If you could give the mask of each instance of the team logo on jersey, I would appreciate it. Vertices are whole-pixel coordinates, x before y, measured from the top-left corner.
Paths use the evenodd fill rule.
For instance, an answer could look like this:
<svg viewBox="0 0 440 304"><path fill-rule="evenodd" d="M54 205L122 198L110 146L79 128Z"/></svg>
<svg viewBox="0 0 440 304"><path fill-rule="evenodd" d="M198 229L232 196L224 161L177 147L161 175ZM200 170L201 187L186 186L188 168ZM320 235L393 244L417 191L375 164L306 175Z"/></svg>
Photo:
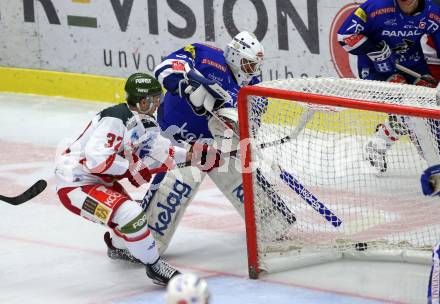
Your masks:
<svg viewBox="0 0 440 304"><path fill-rule="evenodd" d="M175 61L172 62L172 70L175 71L183 71L184 73L185 69L185 66L183 62L175 60Z"/></svg>
<svg viewBox="0 0 440 304"><path fill-rule="evenodd" d="M387 19L384 23L384 24L389 26L396 25L397 25L397 23L396 18L390 18L392 19Z"/></svg>
<svg viewBox="0 0 440 304"><path fill-rule="evenodd" d="M333 64L337 73L340 77L355 78L355 72L353 72L350 65L349 54L343 48L339 43L337 37L337 33L339 29L348 16L358 7L358 4L351 3L342 7L335 16L333 20L331 25L329 41L330 45L331 56Z"/></svg>

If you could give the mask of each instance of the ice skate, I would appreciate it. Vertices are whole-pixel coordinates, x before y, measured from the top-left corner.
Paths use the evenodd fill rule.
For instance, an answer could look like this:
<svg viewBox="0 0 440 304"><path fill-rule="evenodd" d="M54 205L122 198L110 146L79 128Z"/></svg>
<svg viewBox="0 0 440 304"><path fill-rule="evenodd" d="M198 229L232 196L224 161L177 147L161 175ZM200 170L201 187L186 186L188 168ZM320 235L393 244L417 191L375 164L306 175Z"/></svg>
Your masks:
<svg viewBox="0 0 440 304"><path fill-rule="evenodd" d="M136 264L142 264L142 262L134 257L127 249L120 249L113 246L111 237L109 232L104 233L104 240L107 246L107 255L110 259L115 260L122 260L130 262Z"/></svg>
<svg viewBox="0 0 440 304"><path fill-rule="evenodd" d="M168 282L175 276L181 273L166 262L164 262L160 257L157 261L152 264L150 264L146 265L146 273L149 278L152 279L153 283L159 285L163 286L167 286Z"/></svg>

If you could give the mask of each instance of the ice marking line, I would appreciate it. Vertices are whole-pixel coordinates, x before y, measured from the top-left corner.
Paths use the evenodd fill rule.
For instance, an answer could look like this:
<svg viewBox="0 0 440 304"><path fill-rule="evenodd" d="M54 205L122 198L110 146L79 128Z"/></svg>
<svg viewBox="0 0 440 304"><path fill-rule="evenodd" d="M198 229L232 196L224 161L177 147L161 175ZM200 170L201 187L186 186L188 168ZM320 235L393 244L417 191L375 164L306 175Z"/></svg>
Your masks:
<svg viewBox="0 0 440 304"><path fill-rule="evenodd" d="M268 278L261 278L260 280L265 282L306 289L307 290L326 293L335 294L344 296L376 301L385 303L396 304L410 304L410 302L406 302L394 301L377 297L357 294L355 293L347 292L304 285L296 283L292 283ZM52 248L67 249L65 250L80 251L96 255L107 256L103 249L102 251L73 246L42 241L18 237L12 237L0 235L0 239L32 244L36 244ZM223 272L185 264L176 263L174 259L168 261L178 268L190 270L210 274L214 276L230 276L238 278L248 279L248 275L241 275L228 272Z"/></svg>

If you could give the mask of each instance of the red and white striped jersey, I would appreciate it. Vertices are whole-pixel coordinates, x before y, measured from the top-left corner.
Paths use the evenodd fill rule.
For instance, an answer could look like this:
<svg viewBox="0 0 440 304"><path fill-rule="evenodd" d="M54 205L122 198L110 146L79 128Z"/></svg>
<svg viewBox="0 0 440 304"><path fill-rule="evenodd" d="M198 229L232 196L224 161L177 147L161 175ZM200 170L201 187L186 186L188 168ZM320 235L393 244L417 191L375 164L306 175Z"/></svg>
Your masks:
<svg viewBox="0 0 440 304"><path fill-rule="evenodd" d="M115 177L121 176L128 170L132 153L139 154L149 168L158 167L171 158L177 163L186 161L186 149L179 147L174 147L169 139L162 136L160 128L154 118L146 115L141 115L136 112L131 111L125 102L105 109L95 116L80 136L61 155L57 156L55 173L57 182L57 188L79 186L99 183L108 184L112 183Z"/></svg>

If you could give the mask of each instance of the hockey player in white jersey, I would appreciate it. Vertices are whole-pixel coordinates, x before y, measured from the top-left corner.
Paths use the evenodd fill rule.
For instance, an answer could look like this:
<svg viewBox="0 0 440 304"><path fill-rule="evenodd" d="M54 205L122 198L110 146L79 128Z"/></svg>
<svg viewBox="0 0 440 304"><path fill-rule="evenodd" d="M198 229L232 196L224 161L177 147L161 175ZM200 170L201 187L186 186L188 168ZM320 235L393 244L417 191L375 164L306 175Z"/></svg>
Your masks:
<svg viewBox="0 0 440 304"><path fill-rule="evenodd" d="M57 158L56 171L57 193L62 204L70 211L89 220L109 227L113 236L106 234L106 241L109 247L109 256L113 258L125 258L145 264L147 276L156 284L164 285L179 272L160 258L155 240L147 224L147 216L137 202L133 201L117 181L127 177L131 184L137 187L151 179L152 170L167 169L177 164L190 160L192 156L198 157L207 156L205 147L193 149L189 152L184 148L171 145L171 141L163 137L153 115L162 99L162 88L159 82L151 76L143 73L135 73L126 80L125 90L127 94L126 102L105 109L95 116L79 137Z"/></svg>

